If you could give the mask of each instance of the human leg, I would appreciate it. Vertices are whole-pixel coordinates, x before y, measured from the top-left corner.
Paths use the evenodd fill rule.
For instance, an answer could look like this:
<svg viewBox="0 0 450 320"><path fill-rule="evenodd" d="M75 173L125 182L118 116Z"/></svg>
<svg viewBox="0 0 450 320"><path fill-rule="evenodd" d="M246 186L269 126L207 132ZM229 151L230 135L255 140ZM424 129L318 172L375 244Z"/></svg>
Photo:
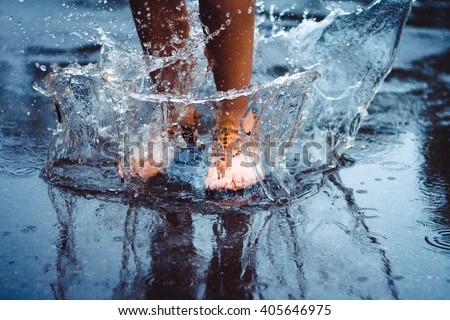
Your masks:
<svg viewBox="0 0 450 320"><path fill-rule="evenodd" d="M148 56L168 57L185 46L185 42L189 35L190 26L189 25L187 8L184 0L129 0L131 9L139 38L144 51ZM184 93L188 80L180 76L182 69L186 69L187 61L177 61L177 62L150 74L153 80L157 85L158 92L180 93Z"/></svg>
<svg viewBox="0 0 450 320"><path fill-rule="evenodd" d="M206 47L206 54L213 72L216 85L218 91L227 91L233 89L239 90L250 84L252 69L254 30L255 0L200 0L200 13L201 21L207 29L207 34L220 30L218 34L208 40ZM241 128L247 133L253 127L253 115L251 114L243 120L248 103L247 97L240 97L235 99L222 101L219 107L217 128L220 147L222 155L216 158L216 167L209 169L205 183L205 189L234 190L246 188L258 182L256 175L253 168L241 166L240 148L238 142ZM255 169L260 170L260 166Z"/></svg>
<svg viewBox="0 0 450 320"><path fill-rule="evenodd" d="M129 0L130 5L137 32L144 52L147 56L162 57L169 57L177 54L186 44L190 29L187 10L185 0ZM164 92L176 94L183 94L188 90L191 84L190 72L193 62L187 58L178 59L171 64L149 74L158 92ZM175 131L178 128L186 142L195 142L195 132L199 117L198 112L190 105L183 109L170 103L169 109L167 130L170 141L174 138ZM163 170L152 165L149 160L131 160L130 167L131 175L140 177L145 181ZM154 139L157 132L150 132L150 139ZM156 150L157 154L163 150Z"/></svg>

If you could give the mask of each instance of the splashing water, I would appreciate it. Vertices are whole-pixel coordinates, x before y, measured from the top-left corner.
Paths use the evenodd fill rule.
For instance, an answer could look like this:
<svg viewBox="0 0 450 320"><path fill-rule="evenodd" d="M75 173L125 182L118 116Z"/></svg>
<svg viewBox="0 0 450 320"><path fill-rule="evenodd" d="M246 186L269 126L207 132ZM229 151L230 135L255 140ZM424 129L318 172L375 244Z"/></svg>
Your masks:
<svg viewBox="0 0 450 320"><path fill-rule="evenodd" d="M248 97L249 104L247 112L253 111L257 120L248 136L241 127L244 145L248 147L244 164L256 168L259 163L263 174L257 174L261 185L254 191L262 193L272 200L306 197L314 193L320 184L322 172L335 168L342 153L353 144L357 131L371 101L381 83L391 69L402 29L411 8L411 0L379 0L367 7L348 12L335 8L322 21L304 19L302 23L288 30L273 27L278 21L270 16L271 27L268 32L262 14L258 18L259 28L256 37L252 86L243 90L217 93L203 53L205 40L199 20L194 13L191 18L191 41L181 50L169 58L155 57L145 58L134 49L124 48L99 30L102 51L99 63L82 66L73 64L63 69L58 69L46 77L43 87L36 85L37 89L49 96L55 105L60 123L48 151L46 174L53 183L93 191L121 191L132 182L130 178L136 160L151 159L153 166L167 177L165 183L184 181L196 192L203 192L203 182L208 168L211 164L212 142L220 101L243 96ZM148 73L177 62L188 61L190 73L180 77L189 77L193 87L184 95L157 93ZM199 126L199 142L194 146L185 143L178 128L174 139L167 135L173 125L168 114L173 107L180 115L192 105L201 115ZM118 171L122 173L125 183L121 182Z"/></svg>

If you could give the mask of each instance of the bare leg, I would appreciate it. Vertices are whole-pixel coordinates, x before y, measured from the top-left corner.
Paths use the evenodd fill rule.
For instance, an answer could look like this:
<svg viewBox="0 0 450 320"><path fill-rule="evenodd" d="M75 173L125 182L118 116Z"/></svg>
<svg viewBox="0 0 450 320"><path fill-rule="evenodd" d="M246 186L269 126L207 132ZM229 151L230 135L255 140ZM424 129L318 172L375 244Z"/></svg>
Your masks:
<svg viewBox="0 0 450 320"><path fill-rule="evenodd" d="M250 84L252 65L255 9L255 0L200 0L200 13L203 24L212 32L222 29L220 33L209 41L206 47L206 54L213 71L217 90L222 91L227 91L231 89L242 89ZM165 57L171 55L173 51L184 47L189 31L189 24L187 18L187 11L184 0L129 0L139 36L144 50L147 54ZM221 103L217 126L221 150L224 156L218 158L216 168L210 168L205 182L206 189L238 190L255 184L258 180L252 168L246 168L240 165L241 159L236 143L239 138L240 124L247 108L248 100L245 96L231 100L226 100ZM190 63L181 61L150 75L157 84L157 90L163 92L184 93L187 81L180 76ZM198 115L193 108L188 108L187 115L183 120L182 126L195 126ZM244 131L250 130L253 124L253 118L251 114L244 122ZM180 118L176 112L172 112L170 121Z"/></svg>
<svg viewBox="0 0 450 320"><path fill-rule="evenodd" d="M233 89L242 89L250 84L252 69L254 30L255 0L200 0L200 14L202 23L212 32L222 29L220 33L208 42L206 48L206 54L213 72L217 90L226 91ZM248 97L241 97L236 99L224 101L220 107L217 126L219 134L220 145L224 152L223 156L219 157L216 168L210 168L205 183L205 189L236 190L251 186L258 181L252 168L243 168L235 155L240 150L233 150L239 137L238 131L248 104ZM249 131L253 124L253 118L251 114L244 122L244 130Z"/></svg>
<svg viewBox="0 0 450 320"><path fill-rule="evenodd" d="M202 23L207 26L210 32L218 30L223 26L225 29L207 43L206 53L214 74L217 89L220 91L227 91L231 89L242 89L250 84L252 70L254 27L254 0L229 0L225 1L221 0L200 0L200 12ZM247 99L245 98L228 101L222 106L225 113L224 121L230 121L234 124L240 123L247 106Z"/></svg>
<svg viewBox="0 0 450 320"><path fill-rule="evenodd" d="M185 42L189 36L190 28L188 18L188 12L186 7L185 0L129 0L137 30L144 52L148 55L163 57L171 56L175 52L185 46ZM166 92L180 94L184 94L191 84L191 80L189 72L194 62L192 61L179 60L175 63L150 74L151 78L157 85L158 92ZM188 108L187 115L183 120L186 126L188 125L195 126L198 119L198 113L192 108ZM172 114L173 121L175 121L179 114Z"/></svg>
<svg viewBox="0 0 450 320"><path fill-rule="evenodd" d="M139 38L145 55L161 57L169 57L184 47L190 31L187 8L184 0L129 0L130 5ZM184 94L191 84L190 71L193 61L179 60L175 63L149 74L156 86L156 91L178 94ZM184 111L171 105L168 122L176 125L168 127L169 138L173 138L177 126L180 126L183 137L187 142L194 142L199 115L195 109L188 105ZM144 181L161 172L161 168L154 167L146 161L131 160L131 175L141 177ZM157 134L151 132L151 136Z"/></svg>
<svg viewBox="0 0 450 320"><path fill-rule="evenodd" d="M188 14L184 0L129 0L133 16L140 41L144 51L148 55L166 57L171 56L173 52L185 47L185 41L188 37L190 28L187 16ZM157 83L157 90L161 92L183 93L185 89L184 79L180 76L180 69L185 68L186 62L180 61L179 63L169 66L151 74L152 79Z"/></svg>

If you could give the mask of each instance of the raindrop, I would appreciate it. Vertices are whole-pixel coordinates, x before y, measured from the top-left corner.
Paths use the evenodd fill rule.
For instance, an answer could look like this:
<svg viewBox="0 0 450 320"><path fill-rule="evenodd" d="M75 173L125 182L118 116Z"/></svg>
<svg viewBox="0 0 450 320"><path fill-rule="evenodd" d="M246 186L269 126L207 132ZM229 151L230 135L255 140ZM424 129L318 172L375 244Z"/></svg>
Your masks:
<svg viewBox="0 0 450 320"><path fill-rule="evenodd" d="M251 14L253 12L253 8L250 6L248 9L248 14Z"/></svg>
<svg viewBox="0 0 450 320"><path fill-rule="evenodd" d="M377 209L373 208L361 208L361 210L360 212L365 219L379 218L381 214L380 213Z"/></svg>
<svg viewBox="0 0 450 320"><path fill-rule="evenodd" d="M384 170L395 171L401 171L406 169L410 167L406 164L400 162L390 161L389 161L387 162L382 163L382 167Z"/></svg>
<svg viewBox="0 0 450 320"><path fill-rule="evenodd" d="M31 226L27 226L22 229L23 234L24 233L28 233L35 232L37 228L36 226L30 225Z"/></svg>

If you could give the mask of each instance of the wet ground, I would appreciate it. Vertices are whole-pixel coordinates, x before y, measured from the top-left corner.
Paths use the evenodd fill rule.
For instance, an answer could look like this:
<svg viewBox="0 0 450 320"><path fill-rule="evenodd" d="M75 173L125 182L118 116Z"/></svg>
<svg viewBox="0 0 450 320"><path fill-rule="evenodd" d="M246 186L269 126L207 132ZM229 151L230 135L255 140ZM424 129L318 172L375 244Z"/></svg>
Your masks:
<svg viewBox="0 0 450 320"><path fill-rule="evenodd" d="M181 299L185 298L228 299L450 299L450 210L449 206L450 166L448 151L450 147L449 54L450 33L447 19L450 4L446 1L417 1L403 36L394 69L372 103L360 130L355 147L346 152L343 167L328 174L318 192L307 199L293 201L287 205L261 204L233 206L180 192L175 196L168 190L153 189L150 197L92 194L61 188L48 183L42 176L47 147L56 125L56 117L47 98L32 90L32 82L41 80L52 67L77 60L81 63L96 62L99 48L74 36L68 23L83 25L87 32L94 27L89 21L105 26L114 25L115 37L131 42L136 41L124 0L98 5L96 1L67 1L64 6L49 5L50 1L11 1L0 9L0 158L0 299Z"/></svg>

